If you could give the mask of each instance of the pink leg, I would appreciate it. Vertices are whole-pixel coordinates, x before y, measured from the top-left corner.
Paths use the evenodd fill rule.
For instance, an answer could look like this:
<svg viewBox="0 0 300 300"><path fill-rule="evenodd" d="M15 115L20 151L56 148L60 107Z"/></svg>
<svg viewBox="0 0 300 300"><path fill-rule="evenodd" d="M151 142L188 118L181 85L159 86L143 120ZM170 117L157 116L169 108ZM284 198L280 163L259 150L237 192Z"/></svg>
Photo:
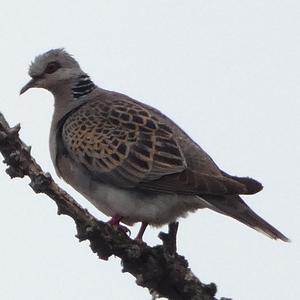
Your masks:
<svg viewBox="0 0 300 300"><path fill-rule="evenodd" d="M147 226L148 226L148 223L144 222L142 222L140 229L135 239L136 241L143 242L143 235Z"/></svg>
<svg viewBox="0 0 300 300"><path fill-rule="evenodd" d="M114 216L107 222L111 225L116 225L118 226L122 218L121 216L117 215Z"/></svg>
<svg viewBox="0 0 300 300"><path fill-rule="evenodd" d="M108 224L109 224L114 228L126 234L129 233L130 236L131 232L127 227L120 224L120 222L123 218L122 216L116 215L112 217L108 222Z"/></svg>

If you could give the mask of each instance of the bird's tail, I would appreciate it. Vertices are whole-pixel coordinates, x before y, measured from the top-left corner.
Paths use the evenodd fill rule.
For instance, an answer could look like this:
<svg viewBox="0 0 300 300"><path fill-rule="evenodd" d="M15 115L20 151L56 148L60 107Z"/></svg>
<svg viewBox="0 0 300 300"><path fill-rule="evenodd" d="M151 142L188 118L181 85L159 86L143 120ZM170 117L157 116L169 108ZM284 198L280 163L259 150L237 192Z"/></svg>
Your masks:
<svg viewBox="0 0 300 300"><path fill-rule="evenodd" d="M242 200L240 196L236 195L230 195L226 196L202 196L201 198L205 200L209 208L225 215L227 215L264 234L268 236L273 239L279 239L286 242L290 241L287 237L259 216Z"/></svg>

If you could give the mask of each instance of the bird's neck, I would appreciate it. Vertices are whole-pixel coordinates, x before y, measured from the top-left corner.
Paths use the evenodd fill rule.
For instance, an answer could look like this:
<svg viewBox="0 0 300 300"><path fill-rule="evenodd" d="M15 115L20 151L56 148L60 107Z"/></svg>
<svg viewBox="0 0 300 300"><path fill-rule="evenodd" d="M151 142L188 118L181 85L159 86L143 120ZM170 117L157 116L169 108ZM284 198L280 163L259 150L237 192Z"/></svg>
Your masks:
<svg viewBox="0 0 300 300"><path fill-rule="evenodd" d="M74 100L78 99L91 93L96 87L96 86L87 74L82 74L74 81L72 87L71 85L72 95L74 99Z"/></svg>
<svg viewBox="0 0 300 300"><path fill-rule="evenodd" d="M50 90L54 96L55 101L54 102L54 106L53 125L55 126L58 121L67 113L81 104L88 99L89 94L97 87L91 80L88 75L84 74L80 74L79 76L73 79L68 82L62 82L61 85L56 85L54 90L54 88Z"/></svg>

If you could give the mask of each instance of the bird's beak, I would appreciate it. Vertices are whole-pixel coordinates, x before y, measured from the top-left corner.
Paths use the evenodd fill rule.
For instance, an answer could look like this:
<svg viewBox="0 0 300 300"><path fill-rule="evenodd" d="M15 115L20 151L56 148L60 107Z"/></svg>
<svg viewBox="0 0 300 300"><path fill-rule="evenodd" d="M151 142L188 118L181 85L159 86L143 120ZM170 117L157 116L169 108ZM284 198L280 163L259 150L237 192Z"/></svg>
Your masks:
<svg viewBox="0 0 300 300"><path fill-rule="evenodd" d="M27 90L31 88L36 87L36 81L34 78L30 80L20 91L20 95L21 95L27 91Z"/></svg>

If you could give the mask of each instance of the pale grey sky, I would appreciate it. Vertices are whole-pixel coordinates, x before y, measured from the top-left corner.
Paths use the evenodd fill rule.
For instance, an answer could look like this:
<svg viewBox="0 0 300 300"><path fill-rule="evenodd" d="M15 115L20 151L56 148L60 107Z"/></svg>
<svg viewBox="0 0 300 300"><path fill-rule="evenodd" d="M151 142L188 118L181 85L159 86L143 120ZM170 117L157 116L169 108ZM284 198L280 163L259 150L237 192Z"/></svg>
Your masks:
<svg viewBox="0 0 300 300"><path fill-rule="evenodd" d="M220 0L174 1L161 0L103 1L10 1L2 2L0 13L1 66L2 74L0 109L12 124L22 123L21 135L24 141L33 146L32 153L43 168L55 177L48 150L48 135L53 106L52 96L44 90L33 90L19 98L18 91L28 81L27 68L34 56L52 48L65 47L80 63L96 83L102 87L122 92L158 108L172 118L200 144L224 170L235 175L251 176L261 181L265 187L263 192L245 199L253 209L292 239L292 243L275 242L235 221L210 211L199 211L180 222L178 240L179 252L187 257L194 272L204 282L216 282L219 288L218 295L240 300L266 299L279 300L292 300L300 298L299 270L300 266L300 177L299 173L300 157L299 133L300 129L300 1L257 0L247 1ZM2 216L0 221L1 235L0 264L0 299L46 300L150 299L148 291L136 286L131 275L121 273L120 261L114 257L107 262L98 260L86 243L77 243L73 221L63 216L56 216L56 206L44 195L35 195L27 185L28 179L11 181L4 172L5 166L0 163L0 177ZM58 180L79 202L102 220L108 220L70 187ZM146 231L145 239L151 246L159 242L157 235L159 230L150 228Z"/></svg>

